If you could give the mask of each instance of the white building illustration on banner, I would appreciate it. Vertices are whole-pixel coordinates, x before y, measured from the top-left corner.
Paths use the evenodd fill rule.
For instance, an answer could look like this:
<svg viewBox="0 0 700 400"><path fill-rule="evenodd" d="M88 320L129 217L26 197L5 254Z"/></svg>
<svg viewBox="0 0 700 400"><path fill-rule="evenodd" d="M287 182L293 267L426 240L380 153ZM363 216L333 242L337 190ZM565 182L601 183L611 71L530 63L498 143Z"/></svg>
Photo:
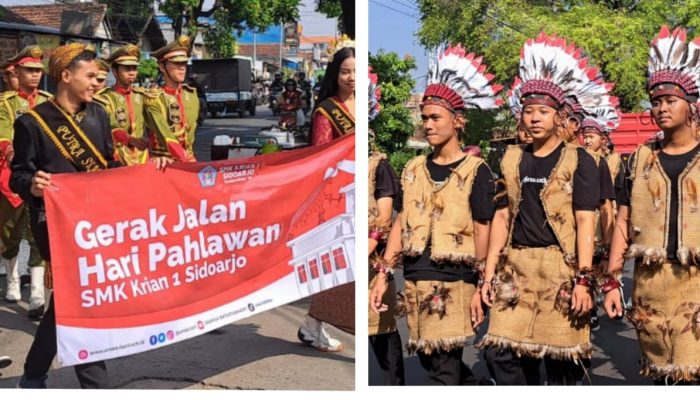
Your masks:
<svg viewBox="0 0 700 400"><path fill-rule="evenodd" d="M345 195L345 212L302 234L287 242L287 246L292 249L292 259L289 263L293 270L300 296L304 297L332 287L354 281L354 265L355 231L354 216L355 184L352 183L341 188L340 193ZM325 179L333 177L341 171L354 175L354 162L344 160L338 163L337 168L331 168L326 172Z"/></svg>

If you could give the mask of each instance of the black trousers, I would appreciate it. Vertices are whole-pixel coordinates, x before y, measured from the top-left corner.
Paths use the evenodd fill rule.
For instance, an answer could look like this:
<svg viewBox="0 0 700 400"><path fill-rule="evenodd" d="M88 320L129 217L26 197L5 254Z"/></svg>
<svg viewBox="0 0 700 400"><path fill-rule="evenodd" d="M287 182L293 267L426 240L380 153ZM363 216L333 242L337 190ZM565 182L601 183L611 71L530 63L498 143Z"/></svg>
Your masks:
<svg viewBox="0 0 700 400"><path fill-rule="evenodd" d="M495 347L489 347L483 352L490 373L498 385L540 385L541 378L540 373L540 364L544 360L526 357L518 357L513 351L506 349L499 349ZM545 357L544 361L548 385L577 385L584 376L584 369L590 366L590 360L577 364L572 361L557 360Z"/></svg>
<svg viewBox="0 0 700 400"><path fill-rule="evenodd" d="M369 336L369 341L382 371L381 378L381 385L386 386L390 386L405 385L404 368L401 339L398 331L389 333Z"/></svg>
<svg viewBox="0 0 700 400"><path fill-rule="evenodd" d="M462 370L467 367L462 362L463 349L461 348L448 352L435 352L429 355L419 352L418 353L421 366L428 372L428 385L460 385L463 379L473 375L470 370Z"/></svg>
<svg viewBox="0 0 700 400"><path fill-rule="evenodd" d="M39 379L47 375L57 351L57 344L55 314L53 294L49 301L49 305L38 327L35 337L24 364L24 374L27 379ZM105 361L98 361L74 366L75 371L82 389L105 389L109 388L108 376Z"/></svg>

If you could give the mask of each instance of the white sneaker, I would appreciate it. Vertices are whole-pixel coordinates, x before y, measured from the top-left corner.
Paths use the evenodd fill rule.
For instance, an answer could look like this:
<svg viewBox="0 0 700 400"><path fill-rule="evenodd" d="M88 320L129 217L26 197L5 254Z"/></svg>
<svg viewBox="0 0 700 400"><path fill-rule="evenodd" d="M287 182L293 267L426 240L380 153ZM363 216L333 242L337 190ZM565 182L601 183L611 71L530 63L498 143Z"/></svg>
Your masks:
<svg viewBox="0 0 700 400"><path fill-rule="evenodd" d="M327 352L337 352L342 351L344 347L340 341L330 336L326 330L324 322L320 322L318 332L318 338L310 345L322 351Z"/></svg>
<svg viewBox="0 0 700 400"><path fill-rule="evenodd" d="M14 303L18 302L21 298L20 285L18 258L16 257L10 260L4 260L6 264L7 271L6 280L7 284L6 288L5 299L7 302Z"/></svg>
<svg viewBox="0 0 700 400"><path fill-rule="evenodd" d="M320 322L311 316L307 315L303 321L298 331L298 339L303 343L311 345L317 339Z"/></svg>

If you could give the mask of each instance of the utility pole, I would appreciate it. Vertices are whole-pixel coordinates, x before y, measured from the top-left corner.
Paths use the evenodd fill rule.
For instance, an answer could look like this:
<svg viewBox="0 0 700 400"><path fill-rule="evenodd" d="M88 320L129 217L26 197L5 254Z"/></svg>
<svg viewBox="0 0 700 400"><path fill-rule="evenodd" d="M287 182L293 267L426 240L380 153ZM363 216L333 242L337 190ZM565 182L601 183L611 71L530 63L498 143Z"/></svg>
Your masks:
<svg viewBox="0 0 700 400"><path fill-rule="evenodd" d="M283 66L282 51L284 35L284 26L283 22L280 26L280 46L279 50L280 64L280 74L282 71Z"/></svg>

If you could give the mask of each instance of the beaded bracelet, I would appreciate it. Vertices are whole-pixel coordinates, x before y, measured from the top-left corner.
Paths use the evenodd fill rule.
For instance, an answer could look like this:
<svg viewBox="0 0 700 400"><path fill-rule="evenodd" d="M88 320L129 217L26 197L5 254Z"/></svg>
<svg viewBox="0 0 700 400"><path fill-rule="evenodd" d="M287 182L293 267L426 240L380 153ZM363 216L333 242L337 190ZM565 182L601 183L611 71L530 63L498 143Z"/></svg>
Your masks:
<svg viewBox="0 0 700 400"><path fill-rule="evenodd" d="M608 274L604 274L599 282L599 287L603 293L607 293L618 288L622 287L621 281L612 275Z"/></svg>
<svg viewBox="0 0 700 400"><path fill-rule="evenodd" d="M574 280L575 284L575 285L579 285L584 286L590 288L593 286L594 281L589 271L579 271L576 275Z"/></svg>

